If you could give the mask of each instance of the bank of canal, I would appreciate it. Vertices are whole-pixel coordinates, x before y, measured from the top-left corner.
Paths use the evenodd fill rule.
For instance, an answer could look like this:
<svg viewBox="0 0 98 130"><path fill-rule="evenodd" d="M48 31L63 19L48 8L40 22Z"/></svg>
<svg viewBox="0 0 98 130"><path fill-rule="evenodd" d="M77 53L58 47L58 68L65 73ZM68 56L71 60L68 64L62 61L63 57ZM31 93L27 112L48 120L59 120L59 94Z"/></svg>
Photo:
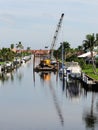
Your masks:
<svg viewBox="0 0 98 130"><path fill-rule="evenodd" d="M85 87L78 81L73 81L69 83L62 84L62 81L56 73L33 73L33 61L31 60L25 64L20 67L12 73L8 73L8 79L4 81L0 80L0 129L3 130L66 130L88 130L97 130L98 128L98 93L90 90L84 89Z"/></svg>

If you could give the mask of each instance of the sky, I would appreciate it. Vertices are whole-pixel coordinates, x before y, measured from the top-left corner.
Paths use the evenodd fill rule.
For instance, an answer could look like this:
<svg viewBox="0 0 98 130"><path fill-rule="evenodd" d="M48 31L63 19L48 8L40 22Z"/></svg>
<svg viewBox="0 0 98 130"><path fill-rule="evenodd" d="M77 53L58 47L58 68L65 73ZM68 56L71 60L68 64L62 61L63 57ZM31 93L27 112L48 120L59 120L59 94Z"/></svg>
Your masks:
<svg viewBox="0 0 98 130"><path fill-rule="evenodd" d="M17 45L21 40L21 42L24 47L24 48L31 47L31 49L45 49L45 45L46 46L50 49L56 29L58 23L60 18L61 14L64 13L64 17L63 19L61 28L55 44L55 48L53 49L57 49L60 45L61 42L66 41L70 43L71 47L75 48L80 45L82 45L83 40L85 40L87 34L98 33L98 0L0 0L0 48L5 47L10 47L11 44Z"/></svg>

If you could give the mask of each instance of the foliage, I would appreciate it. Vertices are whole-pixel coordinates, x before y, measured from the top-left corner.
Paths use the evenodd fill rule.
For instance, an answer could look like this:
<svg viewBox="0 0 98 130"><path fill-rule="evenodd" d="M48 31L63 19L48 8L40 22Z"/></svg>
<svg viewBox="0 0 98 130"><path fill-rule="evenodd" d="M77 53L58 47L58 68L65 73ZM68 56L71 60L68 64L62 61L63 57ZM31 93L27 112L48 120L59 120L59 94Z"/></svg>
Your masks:
<svg viewBox="0 0 98 130"><path fill-rule="evenodd" d="M2 48L2 50L0 50L0 58L4 60L2 61L8 61L6 60L11 61L14 59L15 55L16 54L12 51L11 50L10 48Z"/></svg>
<svg viewBox="0 0 98 130"><path fill-rule="evenodd" d="M20 49L23 49L23 46L21 42L20 41L17 45L16 43L16 47L20 50L16 52L13 52L12 49L14 48L14 44L11 44L10 48L2 48L0 51L0 64L3 64L4 61L13 61L15 57L23 58L21 57L24 56L31 55L30 47L27 47L27 50L25 52Z"/></svg>
<svg viewBox="0 0 98 130"><path fill-rule="evenodd" d="M17 45L16 43L16 48L20 50L24 48L21 42L20 41Z"/></svg>
<svg viewBox="0 0 98 130"><path fill-rule="evenodd" d="M94 34L87 34L86 36L86 40L83 41L83 46L84 50L90 50L90 52L94 50L94 48L97 44L97 37L94 36ZM97 35L97 34L96 33L96 35Z"/></svg>
<svg viewBox="0 0 98 130"><path fill-rule="evenodd" d="M92 65L86 65L84 69L83 68L83 72L84 72L92 78L96 80L98 80L98 75L93 72L93 68ZM98 68L97 71L98 73Z"/></svg>
<svg viewBox="0 0 98 130"><path fill-rule="evenodd" d="M83 41L83 46L84 50L89 50L91 54L91 57L93 65L93 70L96 75L97 71L96 73L96 67L94 62L93 51L95 46L97 46L98 42L97 44L98 40L98 35L97 33L95 38L94 34L89 34L87 35L86 36L86 40Z"/></svg>
<svg viewBox="0 0 98 130"><path fill-rule="evenodd" d="M10 48L13 49L14 48L14 44L11 44Z"/></svg>
<svg viewBox="0 0 98 130"><path fill-rule="evenodd" d="M68 42L64 42L62 43L61 43L59 48L58 49L54 51L54 56L60 58L62 57L62 44L63 46L63 52L64 58L66 54L67 55L69 51L70 53L70 44Z"/></svg>

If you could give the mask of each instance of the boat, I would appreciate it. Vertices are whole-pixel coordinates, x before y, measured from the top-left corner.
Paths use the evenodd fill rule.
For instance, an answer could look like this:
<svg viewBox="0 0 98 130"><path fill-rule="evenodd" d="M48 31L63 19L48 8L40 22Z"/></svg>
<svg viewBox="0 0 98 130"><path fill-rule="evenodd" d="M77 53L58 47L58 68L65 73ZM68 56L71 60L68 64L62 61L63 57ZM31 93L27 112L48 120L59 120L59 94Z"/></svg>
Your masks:
<svg viewBox="0 0 98 130"><path fill-rule="evenodd" d="M38 72L41 71L57 71L58 69L58 64L51 64L51 63L50 59L44 59L40 60L40 62L35 68L34 66L34 71Z"/></svg>
<svg viewBox="0 0 98 130"><path fill-rule="evenodd" d="M72 62L70 66L68 67L66 71L67 71L71 78L76 78L80 79L81 77L81 71L82 73L81 68L78 63L79 62Z"/></svg>
<svg viewBox="0 0 98 130"><path fill-rule="evenodd" d="M38 72L43 71L53 71L54 72L58 70L57 67L53 66L50 67L46 66L47 67L42 67L38 65L38 67L37 65L34 69L34 71Z"/></svg>
<svg viewBox="0 0 98 130"><path fill-rule="evenodd" d="M34 71L38 72L43 71L53 71L54 72L58 70L55 68L43 67L45 68L37 67L33 69L35 70Z"/></svg>

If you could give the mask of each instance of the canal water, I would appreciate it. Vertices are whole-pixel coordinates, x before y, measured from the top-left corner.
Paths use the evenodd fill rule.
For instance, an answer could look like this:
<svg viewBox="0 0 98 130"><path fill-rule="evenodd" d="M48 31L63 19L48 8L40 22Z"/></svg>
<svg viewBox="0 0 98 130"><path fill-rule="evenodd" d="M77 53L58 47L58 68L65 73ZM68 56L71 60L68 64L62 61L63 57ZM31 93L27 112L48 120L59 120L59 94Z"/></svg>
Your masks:
<svg viewBox="0 0 98 130"><path fill-rule="evenodd" d="M33 60L31 60L13 72L6 75L4 79L0 81L0 130L98 130L98 93L90 90L86 90L82 84L80 82L75 80L68 83L64 82L64 84L61 79L57 73L34 73L33 70Z"/></svg>

